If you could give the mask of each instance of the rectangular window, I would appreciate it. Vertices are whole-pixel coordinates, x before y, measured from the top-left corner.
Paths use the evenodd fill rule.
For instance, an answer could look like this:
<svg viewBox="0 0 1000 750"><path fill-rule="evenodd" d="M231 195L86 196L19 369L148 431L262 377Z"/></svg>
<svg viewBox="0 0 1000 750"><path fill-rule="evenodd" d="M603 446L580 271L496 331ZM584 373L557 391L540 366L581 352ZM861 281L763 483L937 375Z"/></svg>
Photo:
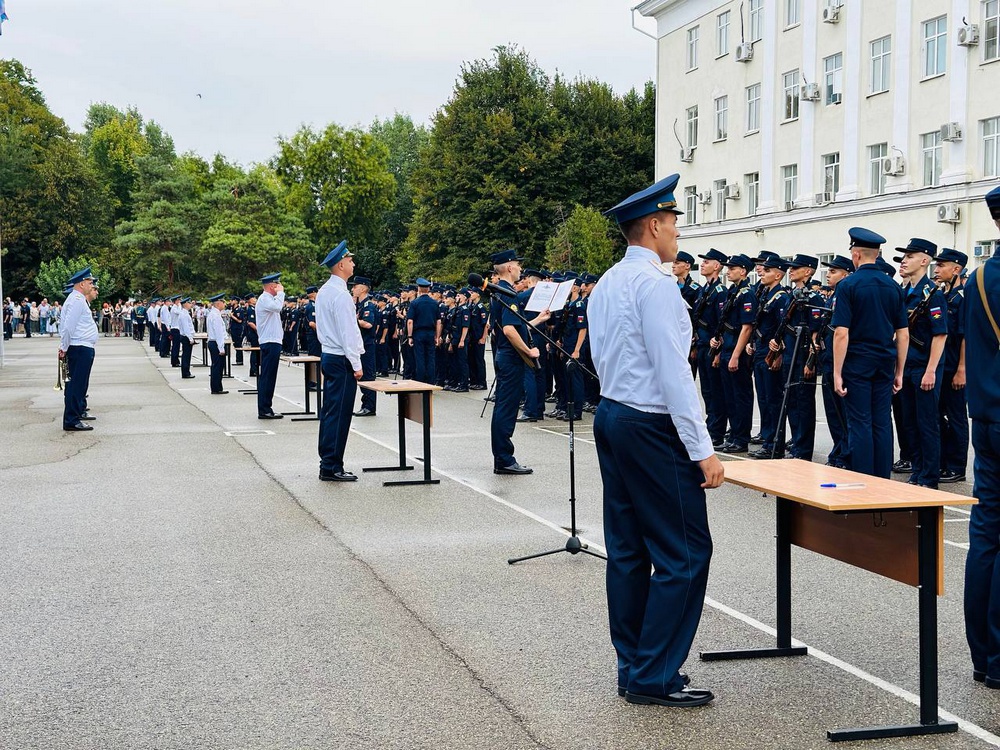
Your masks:
<svg viewBox="0 0 1000 750"><path fill-rule="evenodd" d="M984 5L984 14L982 31L983 57L984 62L1000 59L1000 0L988 0Z"/></svg>
<svg viewBox="0 0 1000 750"><path fill-rule="evenodd" d="M760 178L758 172L745 174L745 180L748 204L748 215L752 216L756 214L759 204L759 186Z"/></svg>
<svg viewBox="0 0 1000 750"><path fill-rule="evenodd" d="M695 26L687 31L687 70L689 71L698 68L698 55L699 27Z"/></svg>
<svg viewBox="0 0 1000 750"><path fill-rule="evenodd" d="M888 147L886 143L873 145L868 147L869 171L869 190L871 195L882 195L885 191L885 176L882 169L882 162L888 153Z"/></svg>
<svg viewBox="0 0 1000 750"><path fill-rule="evenodd" d="M823 155L823 192L831 194L832 199L840 189L840 155L838 151L837 153Z"/></svg>
<svg viewBox="0 0 1000 750"><path fill-rule="evenodd" d="M750 42L756 42L761 40L763 35L763 0L750 0L749 22Z"/></svg>
<svg viewBox="0 0 1000 750"><path fill-rule="evenodd" d="M698 106L694 106L686 110L686 135L688 148L695 148L698 144L698 116L699 118Z"/></svg>
<svg viewBox="0 0 1000 750"><path fill-rule="evenodd" d="M794 120L799 117L799 105L800 87L799 70L793 70L783 75L784 109L784 121Z"/></svg>
<svg viewBox="0 0 1000 750"><path fill-rule="evenodd" d="M943 16L923 23L924 69L924 78L942 74L946 72L946 60L948 48L947 31L947 16Z"/></svg>
<svg viewBox="0 0 1000 750"><path fill-rule="evenodd" d="M800 23L800 14L801 0L785 0L785 26L789 27Z"/></svg>
<svg viewBox="0 0 1000 750"><path fill-rule="evenodd" d="M728 10L717 16L717 56L723 56L728 54L729 50L729 37L730 15Z"/></svg>
<svg viewBox="0 0 1000 750"><path fill-rule="evenodd" d="M797 164L781 166L782 190L783 200L787 208L794 203L798 195L798 173Z"/></svg>
<svg viewBox="0 0 1000 750"><path fill-rule="evenodd" d="M983 147L983 177L1000 177L1000 117L994 117L982 121Z"/></svg>
<svg viewBox="0 0 1000 750"><path fill-rule="evenodd" d="M761 88L761 84L756 84L746 88L746 133L753 133L759 131L760 127L760 110Z"/></svg>
<svg viewBox="0 0 1000 750"><path fill-rule="evenodd" d="M838 53L824 59L824 79L825 101L826 105L836 104L840 103L842 95L842 79L843 57L842 53Z"/></svg>
<svg viewBox="0 0 1000 750"><path fill-rule="evenodd" d="M697 211L698 207L697 190L697 186L689 186L684 188L685 210L685 216L686 224L692 225L697 223Z"/></svg>
<svg viewBox="0 0 1000 750"><path fill-rule="evenodd" d="M723 222L726 218L726 200L725 196L726 188L726 179L716 180L713 184L713 201L716 207L716 219Z"/></svg>
<svg viewBox="0 0 1000 750"><path fill-rule="evenodd" d="M871 42L870 47L871 56L870 83L870 93L875 94L889 91L891 65L891 37L887 36Z"/></svg>
<svg viewBox="0 0 1000 750"><path fill-rule="evenodd" d="M728 96L723 96L715 99L715 141L727 140L728 135Z"/></svg>
<svg viewBox="0 0 1000 750"><path fill-rule="evenodd" d="M921 135L921 146L923 161L923 186L939 186L942 169L942 143L940 131L934 131L929 133Z"/></svg>

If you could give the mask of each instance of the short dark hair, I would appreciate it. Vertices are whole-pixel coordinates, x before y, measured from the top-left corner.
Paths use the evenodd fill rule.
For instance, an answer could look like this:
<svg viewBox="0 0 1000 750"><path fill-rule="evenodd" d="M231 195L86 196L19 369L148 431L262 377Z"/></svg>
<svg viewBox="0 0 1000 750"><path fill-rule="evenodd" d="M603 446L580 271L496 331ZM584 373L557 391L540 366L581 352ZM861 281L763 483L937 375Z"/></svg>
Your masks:
<svg viewBox="0 0 1000 750"><path fill-rule="evenodd" d="M620 230L630 244L638 242L643 236L645 226L645 222L655 215L671 213L666 211L657 211L624 222L619 225Z"/></svg>

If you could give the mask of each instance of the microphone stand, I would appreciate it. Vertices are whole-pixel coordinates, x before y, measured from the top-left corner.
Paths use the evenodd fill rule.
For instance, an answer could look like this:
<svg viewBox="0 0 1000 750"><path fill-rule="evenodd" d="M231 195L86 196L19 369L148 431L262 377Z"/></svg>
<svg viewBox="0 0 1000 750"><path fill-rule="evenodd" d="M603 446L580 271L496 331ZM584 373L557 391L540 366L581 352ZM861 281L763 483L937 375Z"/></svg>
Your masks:
<svg viewBox="0 0 1000 750"><path fill-rule="evenodd" d="M546 551L508 559L508 564L512 565L521 562L564 552L574 555L582 553L606 560L605 556L591 550L580 540L576 523L575 441L574 403L572 399L572 389L568 387L567 413L569 424L569 440L570 512L571 518L570 535L564 546ZM572 368L578 367L586 374L596 379L597 375L569 354L561 345L535 326L512 304L504 299L505 295L495 294L495 298L503 307L528 326L529 334L534 331L566 358L567 383L570 383Z"/></svg>

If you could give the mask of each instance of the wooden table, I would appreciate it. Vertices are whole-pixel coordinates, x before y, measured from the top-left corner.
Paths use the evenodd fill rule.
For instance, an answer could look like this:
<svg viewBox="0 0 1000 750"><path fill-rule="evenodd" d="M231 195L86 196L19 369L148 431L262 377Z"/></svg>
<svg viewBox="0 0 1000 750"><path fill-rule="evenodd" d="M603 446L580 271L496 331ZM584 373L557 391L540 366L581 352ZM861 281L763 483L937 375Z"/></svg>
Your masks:
<svg viewBox="0 0 1000 750"><path fill-rule="evenodd" d="M376 380L358 382L360 387L371 391L398 395L399 466L374 467L362 468L363 472L400 471L413 470L414 467L406 464L406 446L405 421L410 420L423 425L423 436L424 452L421 460L424 466L424 476L422 480L395 481L385 481L382 486L394 486L439 484L441 480L431 479L431 440L430 433L433 415L432 408L432 393L443 389L438 386L414 380Z"/></svg>
<svg viewBox="0 0 1000 750"><path fill-rule="evenodd" d="M281 412L285 416L302 415L297 418L294 418L290 421L319 421L322 404L322 370L320 365L321 357L310 355L281 355L279 360L288 364L303 364L305 400L305 411L297 412ZM316 411L312 411L310 407L310 381L309 376L312 369L311 364L315 364L316 378L313 382L317 383Z"/></svg>
<svg viewBox="0 0 1000 750"><path fill-rule="evenodd" d="M918 588L920 703L919 724L834 730L826 734L832 742L957 732L957 723L941 721L938 715L937 652L937 595L943 594L944 541L943 536L944 507L977 504L975 499L803 461L782 459L725 463L726 482L776 496L776 602L777 642L775 648L700 652L702 660L757 658L806 655L807 647L792 647L791 626L791 545L795 545ZM827 488L824 484L859 484L858 488Z"/></svg>
<svg viewBox="0 0 1000 750"><path fill-rule="evenodd" d="M239 350L247 352L260 352L260 346L243 346L238 348ZM253 395L257 393L257 388L255 387L250 389L239 389L238 392L247 395ZM257 378L259 374L259 361L258 363L258 374L254 375L250 375L250 377Z"/></svg>

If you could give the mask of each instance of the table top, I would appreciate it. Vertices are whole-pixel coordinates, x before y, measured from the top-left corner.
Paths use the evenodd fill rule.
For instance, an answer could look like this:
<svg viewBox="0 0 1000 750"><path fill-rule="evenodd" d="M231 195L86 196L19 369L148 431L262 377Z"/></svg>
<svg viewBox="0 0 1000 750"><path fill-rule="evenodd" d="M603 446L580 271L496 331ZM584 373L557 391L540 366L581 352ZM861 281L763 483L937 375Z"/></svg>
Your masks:
<svg viewBox="0 0 1000 750"><path fill-rule="evenodd" d="M280 361L291 363L301 363L320 362L321 358L317 356L309 355L280 355Z"/></svg>
<svg viewBox="0 0 1000 750"><path fill-rule="evenodd" d="M374 391L386 393L395 393L441 391L442 387L414 380L393 380L381 379L383 380L365 381L359 381L358 385L362 388Z"/></svg>
<svg viewBox="0 0 1000 750"><path fill-rule="evenodd" d="M797 459L775 459L771 460L725 462L725 481L829 511L880 510L889 509L968 505L977 504L977 499L880 478ZM822 488L820 484L864 484L856 488Z"/></svg>

